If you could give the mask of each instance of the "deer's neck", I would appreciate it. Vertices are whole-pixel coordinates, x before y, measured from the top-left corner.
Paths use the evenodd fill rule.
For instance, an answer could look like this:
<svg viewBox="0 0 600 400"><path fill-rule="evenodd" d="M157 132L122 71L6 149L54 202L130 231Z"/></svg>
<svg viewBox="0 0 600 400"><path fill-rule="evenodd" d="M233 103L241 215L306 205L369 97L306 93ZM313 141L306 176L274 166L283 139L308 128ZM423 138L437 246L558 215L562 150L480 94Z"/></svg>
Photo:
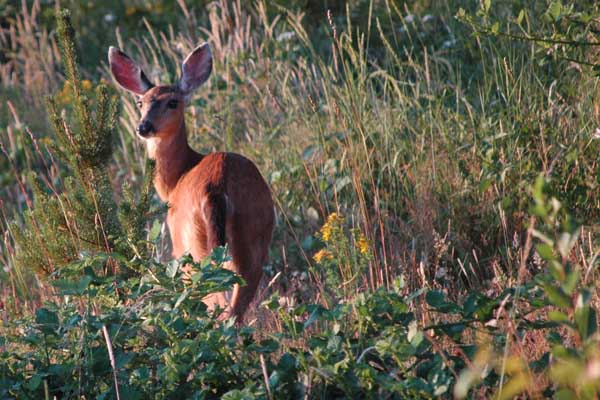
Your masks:
<svg viewBox="0 0 600 400"><path fill-rule="evenodd" d="M169 195L175 188L182 176L199 163L203 156L191 149L187 142L187 138L185 125L183 122L178 132L165 138L159 137L155 137L147 140L148 156L156 161L156 169L154 179L155 188L160 198L165 202L169 201Z"/></svg>

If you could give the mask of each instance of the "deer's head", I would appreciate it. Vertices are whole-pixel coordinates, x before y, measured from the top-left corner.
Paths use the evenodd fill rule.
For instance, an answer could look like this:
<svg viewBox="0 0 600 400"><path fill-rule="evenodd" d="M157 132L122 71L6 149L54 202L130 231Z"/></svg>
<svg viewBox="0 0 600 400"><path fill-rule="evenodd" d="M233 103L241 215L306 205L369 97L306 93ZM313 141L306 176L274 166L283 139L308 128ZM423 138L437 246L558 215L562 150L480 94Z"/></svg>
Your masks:
<svg viewBox="0 0 600 400"><path fill-rule="evenodd" d="M207 80L212 70L212 55L208 44L204 43L192 51L183 61L181 77L178 83L173 85L154 85L146 76L139 65L123 52L112 46L109 49L108 55L111 73L120 86L134 94L137 98L137 105L140 110L141 117L136 130L139 136L146 139L155 137L164 138L178 133L184 120L184 107L189 101L193 92Z"/></svg>

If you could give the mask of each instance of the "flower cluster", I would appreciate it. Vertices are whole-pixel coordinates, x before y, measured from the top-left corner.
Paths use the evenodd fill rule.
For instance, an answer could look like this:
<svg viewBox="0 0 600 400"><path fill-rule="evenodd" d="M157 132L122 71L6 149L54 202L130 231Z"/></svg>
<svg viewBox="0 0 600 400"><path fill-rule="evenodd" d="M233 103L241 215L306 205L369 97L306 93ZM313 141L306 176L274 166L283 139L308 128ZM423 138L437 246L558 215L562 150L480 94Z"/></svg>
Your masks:
<svg viewBox="0 0 600 400"><path fill-rule="evenodd" d="M321 227L320 231L323 241L328 242L332 239L333 233L340 229L341 224L343 223L344 219L342 215L334 212L328 216L326 223Z"/></svg>
<svg viewBox="0 0 600 400"><path fill-rule="evenodd" d="M314 254L313 258L317 263L321 263L325 260L329 260L333 259L333 255L331 251L326 249L321 249L315 254Z"/></svg>
<svg viewBox="0 0 600 400"><path fill-rule="evenodd" d="M356 228L351 230L350 238L344 234L343 225L345 219L341 214L334 212L329 215L326 221L320 229L318 234L325 244L326 248L319 250L312 258L319 263L336 258L335 254L340 253L343 243L350 244L350 240L354 243L354 247L361 256L370 256L371 243L360 229Z"/></svg>
<svg viewBox="0 0 600 400"><path fill-rule="evenodd" d="M366 238L362 232L360 232L359 234L358 232L358 237L355 243L356 248L358 249L360 253L364 255L368 255L370 250L370 243L367 238Z"/></svg>
<svg viewBox="0 0 600 400"><path fill-rule="evenodd" d="M356 291L358 287L364 284L363 275L373 258L371 251L372 244L360 228L346 228L344 215L334 212L327 217L325 222L315 235L322 240L323 247L313 255L313 259L317 264L315 269L317 277L323 279L324 285L331 288L331 292L340 298L344 298Z"/></svg>

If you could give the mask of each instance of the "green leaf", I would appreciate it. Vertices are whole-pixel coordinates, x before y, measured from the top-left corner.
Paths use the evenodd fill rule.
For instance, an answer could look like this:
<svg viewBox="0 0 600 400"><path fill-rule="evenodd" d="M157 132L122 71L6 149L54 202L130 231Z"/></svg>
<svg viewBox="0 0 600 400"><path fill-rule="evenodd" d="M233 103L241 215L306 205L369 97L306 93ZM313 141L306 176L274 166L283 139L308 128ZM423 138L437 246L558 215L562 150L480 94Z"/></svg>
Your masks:
<svg viewBox="0 0 600 400"><path fill-rule="evenodd" d="M548 341L552 344L559 344L563 342L563 339L559 333L555 331L552 331L548 333L547 337Z"/></svg>
<svg viewBox="0 0 600 400"><path fill-rule="evenodd" d="M555 259L554 251L552 247L552 246L546 243L541 243L536 245L536 250L540 257L545 260L548 261Z"/></svg>
<svg viewBox="0 0 600 400"><path fill-rule="evenodd" d="M570 322L568 316L564 313L560 311L556 310L551 310L548 314L549 319L552 321L562 323L566 323Z"/></svg>
<svg viewBox="0 0 600 400"><path fill-rule="evenodd" d="M165 273L168 277L172 279L176 276L177 272L179 269L180 263L176 260L172 260L167 264L166 268Z"/></svg>
<svg viewBox="0 0 600 400"><path fill-rule="evenodd" d="M137 389L128 385L120 385L119 389L121 398L129 400L139 400L144 399L144 394Z"/></svg>
<svg viewBox="0 0 600 400"><path fill-rule="evenodd" d="M554 246L554 242L549 236L538 230L534 229L531 231L533 236L534 237L540 240L545 244L549 245L550 246Z"/></svg>
<svg viewBox="0 0 600 400"><path fill-rule="evenodd" d="M188 297L190 293L190 289L186 289L178 298L175 303L173 307L175 309L177 309L182 302Z"/></svg>
<svg viewBox="0 0 600 400"><path fill-rule="evenodd" d="M488 12L491 8L491 0L484 0L483 4L483 8L485 12Z"/></svg>
<svg viewBox="0 0 600 400"><path fill-rule="evenodd" d="M312 235L307 235L302 242L302 249L306 251L311 251L314 247L317 242Z"/></svg>
<svg viewBox="0 0 600 400"><path fill-rule="evenodd" d="M318 305L314 307L314 309L307 320L304 324L303 327L304 329L308 328L311 324L318 320L319 318L323 313L324 309Z"/></svg>
<svg viewBox="0 0 600 400"><path fill-rule="evenodd" d="M84 295L87 291L90 283L91 283L93 279L90 275L86 275L74 283L72 280L66 279L57 280L51 283L55 286L60 289L61 294L66 295L75 295L79 296Z"/></svg>
<svg viewBox="0 0 600 400"><path fill-rule="evenodd" d="M577 230L572 234L566 232L562 232L559 236L557 243L557 248L560 254L563 258L567 258L571 251L571 250L576 243L578 239L580 230Z"/></svg>
<svg viewBox="0 0 600 400"><path fill-rule="evenodd" d="M579 269L576 269L568 272L564 281L561 286L564 291L569 295L572 295L579 281L580 273Z"/></svg>
<svg viewBox="0 0 600 400"><path fill-rule="evenodd" d="M273 353L279 350L279 344L276 340L272 339L261 340L259 343L254 343L250 344L247 348L248 351L253 351L259 353Z"/></svg>
<svg viewBox="0 0 600 400"><path fill-rule="evenodd" d="M479 183L478 187L479 191L483 193L492 185L493 181L490 179L482 179Z"/></svg>
<svg viewBox="0 0 600 400"><path fill-rule="evenodd" d="M597 77L600 76L600 64L595 64L592 68L592 72L593 76Z"/></svg>
<svg viewBox="0 0 600 400"><path fill-rule="evenodd" d="M484 321L488 319L492 316L493 310L497 302L481 293L475 292L469 294L463 303L463 307L462 314L464 318L471 318L474 316L478 319ZM498 297L504 297L504 293L503 295Z"/></svg>
<svg viewBox="0 0 600 400"><path fill-rule="evenodd" d="M516 20L516 22L518 25L522 25L521 24L524 19L526 14L524 9L521 9Z"/></svg>
<svg viewBox="0 0 600 400"><path fill-rule="evenodd" d="M280 308L279 299L279 294L275 291L269 298L261 303L261 306L266 308L272 311L276 311Z"/></svg>
<svg viewBox="0 0 600 400"><path fill-rule="evenodd" d="M561 263L556 260L551 260L548 264L548 266L550 273L555 280L562 283L565 280L566 276L564 267Z"/></svg>
<svg viewBox="0 0 600 400"><path fill-rule="evenodd" d="M43 307L37 310L35 316L35 320L39 327L42 332L46 334L55 334L59 327L59 322L58 315L54 312L47 309Z"/></svg>
<svg viewBox="0 0 600 400"><path fill-rule="evenodd" d="M561 389L556 391L556 392L553 397L554 399L559 400L572 400L579 399L579 396L572 390L567 388L563 388Z"/></svg>
<svg viewBox="0 0 600 400"><path fill-rule="evenodd" d="M550 364L550 354L549 352L545 352L539 359L530 363L530 367L533 371L537 373L541 373L545 371L548 367Z"/></svg>
<svg viewBox="0 0 600 400"><path fill-rule="evenodd" d="M198 284L202 279L204 276L204 274L202 270L199 271L194 273L193 273L190 278L192 283L194 286Z"/></svg>
<svg viewBox="0 0 600 400"><path fill-rule="evenodd" d="M135 355L135 353L131 352L127 353L121 353L116 356L116 368L120 370L131 362Z"/></svg>
<svg viewBox="0 0 600 400"><path fill-rule="evenodd" d="M42 381L43 376L40 374L35 374L26 382L26 386L29 390L34 391L39 387Z"/></svg>
<svg viewBox="0 0 600 400"><path fill-rule="evenodd" d="M161 231L162 224L161 224L159 220L154 220L152 227L149 233L149 241L154 242L159 238Z"/></svg>
<svg viewBox="0 0 600 400"><path fill-rule="evenodd" d="M426 302L431 306L435 308L442 306L445 302L444 298L444 294L438 291L434 290L427 292L425 298Z"/></svg>
<svg viewBox="0 0 600 400"><path fill-rule="evenodd" d="M347 176L346 176L336 180L335 185L335 189L338 194L345 186L346 186L351 183L351 178Z"/></svg>
<svg viewBox="0 0 600 400"><path fill-rule="evenodd" d="M277 365L278 369L288 372L295 370L297 367L297 362L296 358L289 353L285 352L281 357Z"/></svg>
<svg viewBox="0 0 600 400"><path fill-rule="evenodd" d="M427 293L425 299L427 303L437 311L444 313L459 313L462 309L452 302L446 301L443 293L438 291L433 290L428 292Z"/></svg>
<svg viewBox="0 0 600 400"><path fill-rule="evenodd" d="M545 204L545 196L544 192L547 185L546 180L543 174L539 174L531 188L533 198L536 203L541 204Z"/></svg>
<svg viewBox="0 0 600 400"><path fill-rule="evenodd" d="M564 293L562 289L549 284L544 286L544 290L548 298L552 304L558 307L565 308L571 308L571 300L569 296Z"/></svg>
<svg viewBox="0 0 600 400"><path fill-rule="evenodd" d="M577 298L574 316L575 323L577 327L577 330L581 337L584 341L595 334L597 327L597 319L595 310L589 305L591 298L591 293L587 289L583 289Z"/></svg>
<svg viewBox="0 0 600 400"><path fill-rule="evenodd" d="M490 29L492 34L496 35L497 34L498 34L500 30L500 26L499 22L495 22L491 27Z"/></svg>
<svg viewBox="0 0 600 400"><path fill-rule="evenodd" d="M410 342L412 346L416 348L417 347L421 344L424 338L423 334L422 332L418 330L417 322L413 320L409 325L407 336L408 341Z"/></svg>
<svg viewBox="0 0 600 400"><path fill-rule="evenodd" d="M231 390L224 394L221 398L223 400L253 400L257 398L249 389L246 388L242 390L237 389Z"/></svg>
<svg viewBox="0 0 600 400"><path fill-rule="evenodd" d="M222 264L226 262L231 260L231 258L228 254L228 250L227 246L218 246L213 249L211 255L211 260L217 264Z"/></svg>
<svg viewBox="0 0 600 400"><path fill-rule="evenodd" d="M550 4L546 12L552 19L557 20L560 18L563 10L562 2L555 0Z"/></svg>

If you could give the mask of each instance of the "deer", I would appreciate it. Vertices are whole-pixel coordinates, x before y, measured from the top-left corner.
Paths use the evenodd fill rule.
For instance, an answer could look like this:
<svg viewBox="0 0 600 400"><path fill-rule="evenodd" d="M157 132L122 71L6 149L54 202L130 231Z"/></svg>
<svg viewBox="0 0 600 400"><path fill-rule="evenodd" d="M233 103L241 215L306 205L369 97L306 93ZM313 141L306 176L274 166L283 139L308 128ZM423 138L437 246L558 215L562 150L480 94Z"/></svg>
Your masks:
<svg viewBox="0 0 600 400"><path fill-rule="evenodd" d="M180 80L174 85L154 85L147 77L140 66L127 55L116 47L110 47L108 53L110 71L117 83L136 97L140 118L136 131L138 137L145 143L148 157L155 160L154 187L160 199L168 205L166 220L171 239L173 258L179 258L188 252L196 263L210 254L215 247L227 245L232 260L224 265L244 279L245 285L235 285L229 293L215 293L202 299L209 310L222 309L221 319L236 317L236 323L242 323L244 315L254 297L263 274L263 266L267 261L274 223L274 208L270 189L255 164L247 158L239 154L228 152L217 152L201 154L193 150L188 143L184 109L190 102L193 93L207 81L212 71L212 54L208 43L203 43L194 49L182 62Z"/></svg>

